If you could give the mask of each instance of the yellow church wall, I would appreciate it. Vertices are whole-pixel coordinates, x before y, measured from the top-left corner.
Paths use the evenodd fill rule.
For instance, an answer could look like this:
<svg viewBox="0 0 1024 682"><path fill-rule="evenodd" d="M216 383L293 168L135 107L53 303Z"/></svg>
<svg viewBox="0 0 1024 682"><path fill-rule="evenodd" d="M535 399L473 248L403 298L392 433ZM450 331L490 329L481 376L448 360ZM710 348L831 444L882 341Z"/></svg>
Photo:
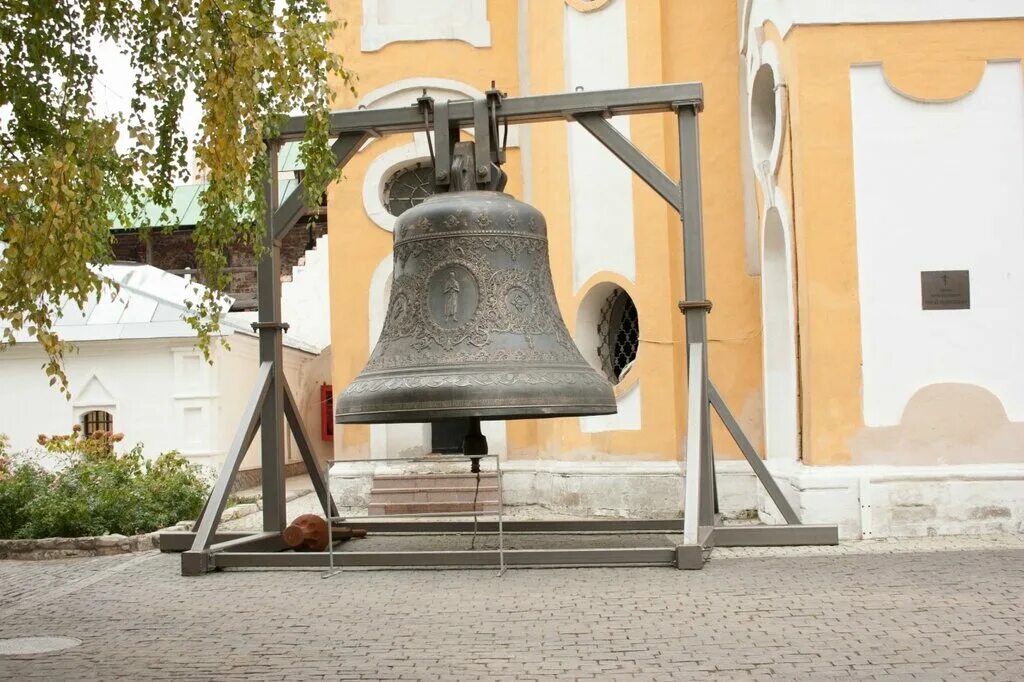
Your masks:
<svg viewBox="0 0 1024 682"><path fill-rule="evenodd" d="M736 2L691 0L662 2L664 31L663 42L664 82L701 81L704 85L705 107L700 116L701 154L701 180L704 227L705 263L708 295L715 305L708 319L709 374L757 450L763 450L760 279L746 275L741 174L740 135L745 133L740 125L739 54ZM674 117L665 117L665 166L669 173L678 178L678 137ZM715 417L713 421L713 438L717 456L740 456L731 438ZM685 360L685 334L681 314L675 319L676 365L681 368ZM674 268L672 305L683 296L681 267ZM673 252L681 263L682 251L678 220L672 220ZM685 433L685 423L679 422L679 431ZM686 372L678 370L681 381ZM685 395L685 384L678 391Z"/></svg>
<svg viewBox="0 0 1024 682"><path fill-rule="evenodd" d="M790 129L780 179L788 195L791 185L796 247L803 459L808 464L838 464L856 462L850 444L865 435L862 399L860 307L859 299L852 129L849 73L851 65L882 63L886 79L894 89L914 99L939 102L959 98L976 87L986 60L1024 59L1024 20L794 27L783 41L769 24L765 35L779 47L789 92Z"/></svg>
<svg viewBox="0 0 1024 682"><path fill-rule="evenodd" d="M708 294L716 304L708 322L711 375L757 448L762 444L759 280L745 275L741 191L737 16L733 0L711 3L701 1L633 2L627 4L629 85L698 80L705 82L706 106L701 118L702 181ZM637 304L641 321L641 344L633 371L618 391L622 395L638 382L642 388L641 430L582 433L577 419L512 421L507 424L507 447L510 458L609 459L677 459L685 433L685 326L676 304L683 297L681 229L678 216L638 178L632 180L634 230L636 239L636 283L608 271L595 274L575 292L573 285L567 123L556 122L530 125L532 203L546 215L552 273L557 296L567 324L573 332L581 301L593 282L611 281L625 288ZM355 106L358 96L403 78L430 77L458 80L485 91L493 78L511 96L519 94L518 2L493 0L487 4L493 46L481 49L456 41L391 43L372 53L360 53L361 1L336 0L331 9L349 23L332 45L358 74L358 95L339 94L338 108ZM390 252L392 235L372 222L363 210L362 179L374 157L411 142L411 134L376 139L345 168L345 179L331 188L329 198L333 381L338 393L361 369L369 352L367 292L373 271ZM527 66L530 95L565 91L564 39L565 3L550 1L528 3ZM678 149L675 116L665 114L631 117L630 138L656 163L678 178ZM340 430L341 451L352 456L369 456L369 427L350 425ZM523 196L519 149L509 149L509 192ZM722 457L738 456L735 445L716 419L714 426L715 451Z"/></svg>

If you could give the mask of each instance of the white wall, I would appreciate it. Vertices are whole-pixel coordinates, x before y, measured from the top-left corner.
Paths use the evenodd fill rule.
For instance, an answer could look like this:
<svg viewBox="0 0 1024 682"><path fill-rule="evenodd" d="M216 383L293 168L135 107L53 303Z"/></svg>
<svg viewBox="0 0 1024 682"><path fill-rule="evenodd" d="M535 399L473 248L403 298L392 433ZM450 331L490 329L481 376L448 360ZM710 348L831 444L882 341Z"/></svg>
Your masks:
<svg viewBox="0 0 1024 682"><path fill-rule="evenodd" d="M219 468L235 434L254 387L259 368L258 339L254 336L235 334L230 338L231 350L218 349L214 365L219 375L218 398L214 412L216 416L216 454L209 462ZM326 454L332 449L328 443L324 449L319 446L319 413L314 418L310 413L310 401L319 402L319 380L329 381L326 371L321 369L319 374L307 371L307 366L315 360L315 356L286 346L283 355L285 376L302 413L311 418L306 424L309 435L319 453ZM242 468L258 468L260 464L260 435L258 431L243 461ZM298 462L301 458L294 439L289 432L285 442L285 462Z"/></svg>
<svg viewBox="0 0 1024 682"><path fill-rule="evenodd" d="M863 399L866 426L897 425L909 398L921 387L937 383L968 383L984 387L1000 398L1011 422L1024 420L1024 221L1024 83L1019 62L990 63L975 92L949 103L924 103L907 99L889 88L879 65L854 66L850 71L852 104L863 367ZM922 311L920 271L969 269L971 308L967 310Z"/></svg>
<svg viewBox="0 0 1024 682"><path fill-rule="evenodd" d="M89 409L104 409L113 415L113 430L125 433L124 450L141 441L148 458L176 449L194 462L219 470L252 390L258 367L257 339L235 333L230 339L232 350L214 349L215 364L207 364L199 352L184 339L129 340L80 342L78 352L68 355L65 362L73 399L68 401L49 383L40 366L45 358L36 344L25 342L0 354L0 432L9 435L13 452L37 448L37 435L67 434ZM326 379L329 366L317 373L309 367L314 355L286 347L285 372L302 412L307 415L307 427L316 449L325 455L331 450L329 444L319 445L319 382ZM243 465L259 466L259 439L258 435ZM285 450L289 461L296 461L300 455L290 438Z"/></svg>
<svg viewBox="0 0 1024 682"><path fill-rule="evenodd" d="M315 248L305 252L303 265L295 265L291 270L292 280L281 283L281 299L282 319L290 325L288 336L310 345L318 351L330 345L330 304L328 250L328 235L324 234L316 241Z"/></svg>
<svg viewBox="0 0 1024 682"><path fill-rule="evenodd" d="M579 125L567 127L574 290L578 292L581 286L596 273L603 271L615 272L634 282L636 277L631 171ZM586 91L629 87L626 23L626 0L613 0L609 5L596 12L582 13L565 5L565 84L567 92L582 88ZM629 117L616 117L610 121L624 136L629 137Z"/></svg>
<svg viewBox="0 0 1024 682"><path fill-rule="evenodd" d="M13 451L35 448L38 434L66 434L88 409L105 409L113 414L113 430L125 433L125 445L143 441L147 455L154 456L164 451L184 448L177 402L189 402L188 398L175 400L175 353L171 350L182 345L183 339L79 342L79 352L67 355L65 362L73 399L69 403L48 381L41 368L44 356L37 344L28 342L19 344L0 354L0 431L11 437ZM194 382L178 391L179 396L198 396L203 388ZM192 447L195 452L209 452L209 440Z"/></svg>

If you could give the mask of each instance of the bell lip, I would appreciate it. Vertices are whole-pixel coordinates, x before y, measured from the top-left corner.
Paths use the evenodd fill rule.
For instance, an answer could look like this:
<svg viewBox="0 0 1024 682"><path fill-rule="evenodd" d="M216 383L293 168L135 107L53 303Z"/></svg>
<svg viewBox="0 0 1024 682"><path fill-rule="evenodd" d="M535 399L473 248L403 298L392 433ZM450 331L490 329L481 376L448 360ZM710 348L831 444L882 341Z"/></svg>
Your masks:
<svg viewBox="0 0 1024 682"><path fill-rule="evenodd" d="M512 408L505 406L497 406L493 408L445 408L412 409L401 411L381 411L335 414L335 424L412 423L420 423L451 419L470 418L474 417L489 421L511 421L525 419L595 416L617 414L617 404L602 404L588 406L576 405L537 405ZM514 408L514 413L507 412Z"/></svg>

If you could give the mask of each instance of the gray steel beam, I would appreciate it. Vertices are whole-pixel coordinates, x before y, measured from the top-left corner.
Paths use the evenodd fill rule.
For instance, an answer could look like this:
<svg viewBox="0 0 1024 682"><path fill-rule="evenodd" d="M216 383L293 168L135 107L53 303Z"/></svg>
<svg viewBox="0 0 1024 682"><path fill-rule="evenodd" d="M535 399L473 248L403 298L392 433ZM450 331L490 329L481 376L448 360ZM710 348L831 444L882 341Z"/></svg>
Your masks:
<svg viewBox="0 0 1024 682"><path fill-rule="evenodd" d="M284 388L284 406L285 416L296 442L311 481L326 516L337 517L338 513L334 500L330 499L324 483L324 470L312 450L312 443L299 413L295 399L285 378L283 382Z"/></svg>
<svg viewBox="0 0 1024 682"><path fill-rule="evenodd" d="M556 549L504 550L505 566L559 567L627 565L632 566L676 566L678 550L674 547L659 548ZM495 550L475 551L359 552L334 552L335 567L496 567L499 563L499 552ZM327 568L329 564L328 552L285 552L275 553L223 552L210 556L215 568L250 567Z"/></svg>
<svg viewBox="0 0 1024 682"><path fill-rule="evenodd" d="M300 182L288 196L274 213L274 239L281 240L308 210L304 198L304 182ZM355 154L370 136L367 131L357 131L342 134L332 145L331 149L336 166L343 167Z"/></svg>
<svg viewBox="0 0 1024 682"><path fill-rule="evenodd" d="M682 532L682 519L590 519L568 520L504 520L503 525L505 534L559 534L568 533L609 534L664 533L677 534ZM394 534L411 535L415 534L496 533L498 529L497 521L481 520L477 522L449 520L405 521L390 521L385 518L381 520L366 520L350 523L340 521L335 523L363 529L372 534ZM177 531L160 533L160 550L166 552L183 551L192 547L195 532ZM213 534L213 543L252 536L254 531L224 531Z"/></svg>
<svg viewBox="0 0 1024 682"><path fill-rule="evenodd" d="M669 176L604 118L603 114L599 112L573 113L573 118L678 212L682 210L681 185Z"/></svg>
<svg viewBox="0 0 1024 682"><path fill-rule="evenodd" d="M682 519L591 519L569 520L503 520L505 534L587 533L682 533ZM364 529L370 533L427 534L465 533L474 531L474 522L449 520L437 521L388 521L384 516L382 520L362 521L344 524ZM495 533L498 529L497 521L479 520L476 530L481 533Z"/></svg>
<svg viewBox="0 0 1024 682"><path fill-rule="evenodd" d="M220 522L221 516L240 464L251 442L260 423L260 414L270 387L273 367L269 362L262 362L258 373L256 384L242 415L242 420L226 455L220 475L208 499L196 528L192 549L201 550L210 546L213 534Z"/></svg>
<svg viewBox="0 0 1024 682"><path fill-rule="evenodd" d="M163 552L179 552L190 550L194 542L195 532L179 531L167 531L159 534L158 538L159 550ZM218 543L242 537L249 537L255 534L254 531L224 531L213 533L212 544Z"/></svg>
<svg viewBox="0 0 1024 682"><path fill-rule="evenodd" d="M752 546L830 545L837 545L839 541L837 525L809 525L762 525L740 526L719 526L714 529L714 541L716 546L725 547Z"/></svg>
<svg viewBox="0 0 1024 682"><path fill-rule="evenodd" d="M794 510L752 445L746 437L741 428L712 382L708 381L708 386L710 402L735 441L757 477L783 516L788 524L801 524L800 518Z"/></svg>
<svg viewBox="0 0 1024 682"><path fill-rule="evenodd" d="M687 302L701 302L706 300L706 290L700 173L699 134L697 108L690 106L677 106L677 114L682 206L681 214L683 238L684 291ZM701 450L699 523L701 527L714 525L715 501L714 463L711 444L710 411L707 401L707 307L698 306L685 307L687 352L697 343L703 345L703 393L701 403L702 443Z"/></svg>
<svg viewBox="0 0 1024 682"><path fill-rule="evenodd" d="M490 148L491 144L490 117L490 110L486 99L474 100L474 159L475 167L472 173L479 188L491 180L491 167Z"/></svg>
<svg viewBox="0 0 1024 682"><path fill-rule="evenodd" d="M226 539L220 542L212 544L206 551L213 553L228 551L246 551L277 552L287 548L281 533L275 532L258 532L244 537L238 537Z"/></svg>
<svg viewBox="0 0 1024 682"><path fill-rule="evenodd" d="M270 363L272 368L270 389L264 400L260 419L263 520L263 531L283 531L285 526L284 426L283 421L283 361L282 336L284 331L281 318L280 240L275 237L274 220L277 206L278 174L272 171L264 188L266 204L264 250L257 268L259 350L260 363ZM268 142L268 167L275 170L278 166L278 141Z"/></svg>
<svg viewBox="0 0 1024 682"><path fill-rule="evenodd" d="M500 121L516 124L561 120L572 110L601 108L610 115L670 112L674 107L683 106L700 110L703 106L703 87L701 83L692 82L638 87L504 98L498 116ZM407 107L354 110L332 113L331 118L331 135L354 131L369 131L376 134L415 132L423 130L423 114L413 102ZM474 100L449 101L449 115L452 125L461 128L472 128L474 117ZM299 115L288 120L281 129L281 139L292 139L304 135L307 118Z"/></svg>

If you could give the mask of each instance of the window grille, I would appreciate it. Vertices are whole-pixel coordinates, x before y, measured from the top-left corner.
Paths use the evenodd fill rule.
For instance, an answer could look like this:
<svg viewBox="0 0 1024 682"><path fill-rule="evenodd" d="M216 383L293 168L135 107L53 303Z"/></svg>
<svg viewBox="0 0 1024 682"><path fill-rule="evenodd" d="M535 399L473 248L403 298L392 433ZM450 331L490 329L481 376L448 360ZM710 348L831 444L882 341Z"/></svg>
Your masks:
<svg viewBox="0 0 1024 682"><path fill-rule="evenodd" d="M598 350L598 356L601 362L602 370L610 381L615 384L623 380L635 361L639 346L639 326L638 311L631 297L624 290L616 288L605 302L601 310L598 332L600 343Z"/></svg>
<svg viewBox="0 0 1024 682"><path fill-rule="evenodd" d="M385 183L383 193L383 203L389 213L397 217L413 206L417 205L435 193L432 175L433 171L431 165L425 162L419 162L413 165L403 168L395 172Z"/></svg>
<svg viewBox="0 0 1024 682"><path fill-rule="evenodd" d="M100 430L111 434L113 428L113 418L111 414L105 411L99 410L86 412L82 420L84 436L89 437Z"/></svg>

